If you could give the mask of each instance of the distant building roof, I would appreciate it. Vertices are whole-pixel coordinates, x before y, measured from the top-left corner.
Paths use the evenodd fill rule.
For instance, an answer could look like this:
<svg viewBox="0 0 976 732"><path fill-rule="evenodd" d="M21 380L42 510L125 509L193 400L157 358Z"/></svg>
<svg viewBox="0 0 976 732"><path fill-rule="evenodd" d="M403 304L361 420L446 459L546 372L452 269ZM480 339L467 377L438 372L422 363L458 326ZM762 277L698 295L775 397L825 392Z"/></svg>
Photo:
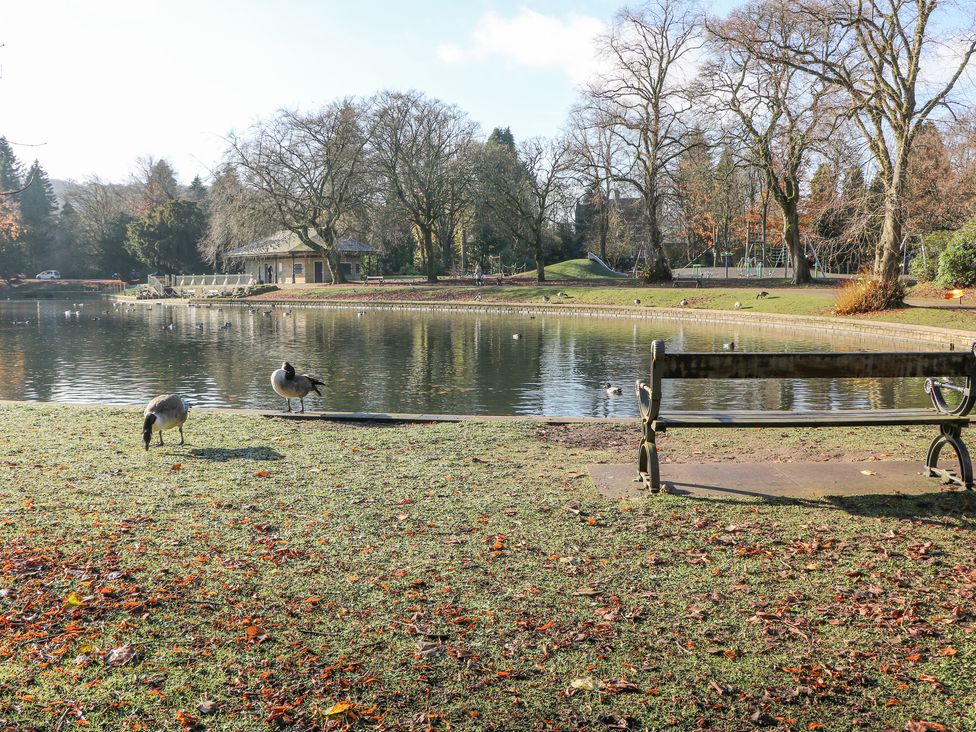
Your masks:
<svg viewBox="0 0 976 732"><path fill-rule="evenodd" d="M319 252L300 241L298 236L291 231L283 230L257 241L245 245L225 253L224 257L245 257L284 256L313 253ZM340 253L349 254L379 254L378 250L369 245L350 238L342 238L337 243L337 248ZM321 238L317 235L311 235L311 241L324 246Z"/></svg>

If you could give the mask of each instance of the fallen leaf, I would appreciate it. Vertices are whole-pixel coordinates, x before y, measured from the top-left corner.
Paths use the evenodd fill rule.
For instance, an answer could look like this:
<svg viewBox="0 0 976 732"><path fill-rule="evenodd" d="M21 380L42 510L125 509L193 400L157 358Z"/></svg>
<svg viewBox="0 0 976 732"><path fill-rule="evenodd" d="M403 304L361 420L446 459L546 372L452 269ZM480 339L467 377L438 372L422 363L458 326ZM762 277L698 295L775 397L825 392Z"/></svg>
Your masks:
<svg viewBox="0 0 976 732"><path fill-rule="evenodd" d="M572 689L595 692L603 690L606 686L604 682L593 677L588 676L574 679L569 684Z"/></svg>
<svg viewBox="0 0 976 732"><path fill-rule="evenodd" d="M85 604L81 597L75 592L71 592L65 599L65 604L77 607L86 605Z"/></svg>
<svg viewBox="0 0 976 732"><path fill-rule="evenodd" d="M873 476L878 474L874 471L868 470L860 470L861 474L869 476Z"/></svg>
<svg viewBox="0 0 976 732"><path fill-rule="evenodd" d="M939 650L939 655L948 657L952 657L957 655L957 650L953 647L947 647Z"/></svg>
<svg viewBox="0 0 976 732"><path fill-rule="evenodd" d="M170 470L174 471L178 471L182 468L181 464L177 463L172 465L171 466Z"/></svg>
<svg viewBox="0 0 976 732"><path fill-rule="evenodd" d="M261 478L268 478L270 474L266 471L259 471L255 473L255 476Z"/></svg>
<svg viewBox="0 0 976 732"><path fill-rule="evenodd" d="M346 718L355 719L357 716L351 703L345 702L337 702L325 712L325 716L332 719L337 719Z"/></svg>
<svg viewBox="0 0 976 732"><path fill-rule="evenodd" d="M590 586L586 586L579 588L576 592L577 595L586 596L597 596L603 593L599 590Z"/></svg>
<svg viewBox="0 0 976 732"><path fill-rule="evenodd" d="M121 647L109 650L104 659L104 662L107 667L112 667L124 665L134 658L136 654L135 649L130 645L126 645Z"/></svg>
<svg viewBox="0 0 976 732"><path fill-rule="evenodd" d="M214 700L204 697L196 706L197 711L202 715L208 715L213 714L217 711L218 703Z"/></svg>

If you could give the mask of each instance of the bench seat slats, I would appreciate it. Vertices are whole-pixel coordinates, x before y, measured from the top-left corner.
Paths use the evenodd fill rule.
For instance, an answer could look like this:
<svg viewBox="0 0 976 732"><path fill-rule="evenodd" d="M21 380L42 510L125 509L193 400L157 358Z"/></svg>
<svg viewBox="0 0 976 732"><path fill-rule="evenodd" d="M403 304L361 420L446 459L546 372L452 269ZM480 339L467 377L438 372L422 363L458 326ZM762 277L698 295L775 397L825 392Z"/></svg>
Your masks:
<svg viewBox="0 0 976 732"><path fill-rule="evenodd" d="M956 376L968 375L972 365L972 354L965 351L953 352L918 353L908 352L750 353L682 353L668 354L654 363L653 368L664 379L834 378L898 378Z"/></svg>
<svg viewBox="0 0 976 732"><path fill-rule="evenodd" d="M954 424L965 425L969 424L969 417L940 414L930 409L884 409L878 410L764 411L677 411L662 413L652 422L654 431L676 427L788 427L865 426L886 425L897 426Z"/></svg>

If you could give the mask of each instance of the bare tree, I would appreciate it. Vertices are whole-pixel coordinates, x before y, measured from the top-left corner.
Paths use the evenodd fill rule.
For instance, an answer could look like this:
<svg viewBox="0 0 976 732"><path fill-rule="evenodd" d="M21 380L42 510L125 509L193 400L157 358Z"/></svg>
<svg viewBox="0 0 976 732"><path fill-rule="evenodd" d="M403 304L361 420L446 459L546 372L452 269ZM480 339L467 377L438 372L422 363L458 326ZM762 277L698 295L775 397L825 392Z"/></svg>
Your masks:
<svg viewBox="0 0 976 732"><path fill-rule="evenodd" d="M755 40L768 60L801 71L842 91L846 95L850 117L870 148L884 186L882 228L875 259L875 273L888 281L897 277L903 254L903 227L906 215L906 188L910 172L911 150L924 122L940 107L950 103L950 94L976 52L976 35L971 26L958 34L951 33L949 27L961 27L963 6L942 0L769 0L768 4L781 13L809 26L809 32L782 38L762 37L763 28L755 27ZM938 83L926 82L936 74L931 64L941 62L946 73Z"/></svg>
<svg viewBox="0 0 976 732"><path fill-rule="evenodd" d="M703 79L717 107L732 112L734 124L731 131L750 151L753 163L765 178L766 185L782 215L784 241L793 259L793 284L809 283L811 275L800 230L800 206L801 184L811 153L827 140L844 119L835 87L818 77L811 77L775 59L775 49L789 45L808 45L810 28L794 14L783 12L777 1L773 3L764 2L754 3L732 14L727 20L710 24L713 58L706 68Z"/></svg>
<svg viewBox="0 0 976 732"><path fill-rule="evenodd" d="M548 140L533 138L519 144L514 152L504 145L491 145L486 166L488 181L488 205L493 208L499 219L516 241L527 246L534 256L538 282L545 282L545 248L546 234L558 215L566 209L573 160L568 142L564 139Z"/></svg>
<svg viewBox="0 0 976 732"><path fill-rule="evenodd" d="M296 235L305 245L325 255L333 283L345 281L339 263L338 241L361 218L368 196L367 138L362 105L351 99L341 99L313 113L283 110L270 120L256 124L246 138L232 136L229 163L236 168L244 184L259 192L267 202L279 224Z"/></svg>
<svg viewBox="0 0 976 732"><path fill-rule="evenodd" d="M267 198L259 190L243 185L234 167L226 166L217 172L207 194L207 231L199 245L201 256L206 262L214 266L218 265L224 252L240 246L242 242L255 241L272 233L276 225L273 208Z"/></svg>
<svg viewBox="0 0 976 732"><path fill-rule="evenodd" d="M459 109L416 92L383 92L373 99L370 132L375 166L385 185L387 193L399 206L416 231L420 243L428 281L436 282L438 257L435 247L439 228L449 230L444 220L456 215L456 207L467 171L466 151L474 137L476 125Z"/></svg>
<svg viewBox="0 0 976 732"><path fill-rule="evenodd" d="M695 51L701 46L700 13L689 0L651 0L636 8L627 8L619 13L611 31L602 41L602 53L611 69L590 85L587 94L590 104L599 108L612 128L616 139L627 153L627 163L615 169L614 179L633 188L641 196L647 233L648 280L671 279L670 266L665 252L660 218L663 201L670 189L674 163L690 144L691 130L688 121L692 108L685 89Z"/></svg>
<svg viewBox="0 0 976 732"><path fill-rule="evenodd" d="M590 234L595 234L599 254L602 260L607 261L611 224L611 210L614 187L614 172L622 155L619 137L619 131L615 129L614 122L603 114L599 107L578 105L570 112L569 134L568 141L573 158L572 166L582 185L583 191L581 199L592 215L596 230Z"/></svg>

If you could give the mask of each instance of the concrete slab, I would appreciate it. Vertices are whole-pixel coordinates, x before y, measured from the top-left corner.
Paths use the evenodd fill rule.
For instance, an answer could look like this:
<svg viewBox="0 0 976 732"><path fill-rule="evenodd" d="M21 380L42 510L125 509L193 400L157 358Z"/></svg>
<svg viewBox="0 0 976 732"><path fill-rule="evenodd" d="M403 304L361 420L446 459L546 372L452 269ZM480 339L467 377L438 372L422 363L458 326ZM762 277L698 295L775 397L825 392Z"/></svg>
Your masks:
<svg viewBox="0 0 976 732"><path fill-rule="evenodd" d="M662 481L669 493L698 498L784 498L815 499L827 496L850 496L880 494L922 494L954 489L941 483L937 478L927 478L922 473L922 464L918 462L882 461L853 463L825 462L771 464L730 463L666 464L661 466ZM636 479L636 464L589 464L586 468L602 496L613 499L633 499L650 495Z"/></svg>

